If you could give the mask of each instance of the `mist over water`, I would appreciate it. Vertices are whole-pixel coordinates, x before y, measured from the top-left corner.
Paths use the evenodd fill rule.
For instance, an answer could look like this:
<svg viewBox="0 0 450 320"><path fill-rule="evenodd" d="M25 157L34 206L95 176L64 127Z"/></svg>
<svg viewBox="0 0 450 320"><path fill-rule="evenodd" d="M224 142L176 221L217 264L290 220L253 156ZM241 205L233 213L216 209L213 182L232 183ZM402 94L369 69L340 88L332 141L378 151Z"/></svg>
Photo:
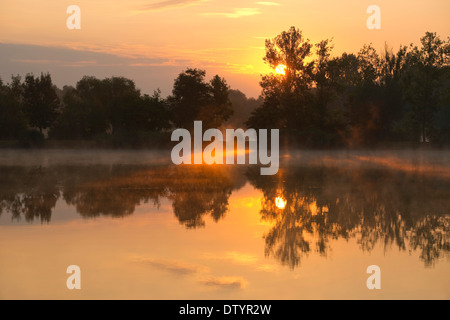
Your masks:
<svg viewBox="0 0 450 320"><path fill-rule="evenodd" d="M0 166L39 166L62 165L98 165L103 164L107 165L116 164L171 164L170 155L170 150L93 150L89 149L83 150L69 149L65 150L57 149L49 149L45 150L39 149L2 149L0 153ZM280 160L282 164L299 165L328 165L332 163L341 166L354 166L375 165L377 159L394 160L399 161L419 167L426 165L435 165L450 166L450 151L446 150L336 150L317 151L293 149L288 151L280 149Z"/></svg>
<svg viewBox="0 0 450 320"><path fill-rule="evenodd" d="M0 151L0 166L42 166L71 165L79 166L90 165L136 164L170 164L170 152L157 150L134 150L130 151L118 150L75 150L71 149L63 150L60 149L56 150L32 150L26 149L22 150L12 149L5 149Z"/></svg>

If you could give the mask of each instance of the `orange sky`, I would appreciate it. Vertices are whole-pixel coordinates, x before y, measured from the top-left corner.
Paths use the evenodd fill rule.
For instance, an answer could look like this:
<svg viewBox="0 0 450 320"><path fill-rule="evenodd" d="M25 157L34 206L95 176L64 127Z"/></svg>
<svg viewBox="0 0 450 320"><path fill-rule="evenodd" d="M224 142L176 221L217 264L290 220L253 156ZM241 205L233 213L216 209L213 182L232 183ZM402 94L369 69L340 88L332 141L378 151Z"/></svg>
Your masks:
<svg viewBox="0 0 450 320"><path fill-rule="evenodd" d="M173 0L128 1L104 0L88 1L84 0L62 1L43 0L39 1L20 0L16 1L1 1L0 7L0 77L7 82L11 74L31 72L51 72L56 85L73 84L86 74L102 77L117 75L133 78L144 93L150 93L159 87L164 93L169 95L175 76L188 67L197 67L205 69L210 77L217 73L225 77L231 86L251 96L259 96L260 90L258 82L261 74L270 71L263 63L264 49L264 39L273 37L292 26L298 27L314 43L327 38L334 38L335 54L358 51L364 43L372 43L378 49L383 49L385 41L395 49L401 44L417 43L425 31L434 31L444 38L449 37L450 23L448 17L450 2L446 0L398 0L394 1L334 0L273 0L269 1L247 0ZM381 30L370 30L366 28L367 6L377 4L381 9ZM77 4L81 9L81 30L69 30L66 26L67 6Z"/></svg>

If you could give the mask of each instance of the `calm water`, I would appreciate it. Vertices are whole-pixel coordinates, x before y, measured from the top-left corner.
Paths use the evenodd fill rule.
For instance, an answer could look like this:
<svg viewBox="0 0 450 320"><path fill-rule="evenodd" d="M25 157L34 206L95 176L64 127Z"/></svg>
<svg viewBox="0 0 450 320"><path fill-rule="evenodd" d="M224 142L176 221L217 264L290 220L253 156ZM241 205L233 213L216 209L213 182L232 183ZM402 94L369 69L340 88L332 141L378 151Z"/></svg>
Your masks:
<svg viewBox="0 0 450 320"><path fill-rule="evenodd" d="M445 151L397 152L298 152L283 156L279 173L275 176L260 176L258 167L236 166L173 166L168 162L167 153L142 152L34 151L3 151L0 156L0 298L88 299L293 299L450 298L450 153ZM70 291L66 286L66 268L73 264L80 266L82 289ZM368 291L366 268L377 264L381 269L381 290Z"/></svg>

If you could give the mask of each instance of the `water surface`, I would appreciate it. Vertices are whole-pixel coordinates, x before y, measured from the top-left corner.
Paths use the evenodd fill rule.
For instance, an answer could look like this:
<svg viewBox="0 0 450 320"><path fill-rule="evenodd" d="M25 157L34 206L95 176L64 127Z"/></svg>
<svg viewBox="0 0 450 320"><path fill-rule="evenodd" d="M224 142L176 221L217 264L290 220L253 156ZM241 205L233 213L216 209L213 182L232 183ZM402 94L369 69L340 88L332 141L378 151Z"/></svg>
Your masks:
<svg viewBox="0 0 450 320"><path fill-rule="evenodd" d="M129 151L5 151L0 156L0 298L78 299L293 299L450 298L450 226L450 153L445 151L333 152L294 152L283 155L279 173L274 176L261 176L259 168L250 166L173 166L165 152ZM366 288L366 268L371 265L381 266L383 289L371 291ZM66 267L73 264L80 266L82 274L82 289L70 291L66 286Z"/></svg>

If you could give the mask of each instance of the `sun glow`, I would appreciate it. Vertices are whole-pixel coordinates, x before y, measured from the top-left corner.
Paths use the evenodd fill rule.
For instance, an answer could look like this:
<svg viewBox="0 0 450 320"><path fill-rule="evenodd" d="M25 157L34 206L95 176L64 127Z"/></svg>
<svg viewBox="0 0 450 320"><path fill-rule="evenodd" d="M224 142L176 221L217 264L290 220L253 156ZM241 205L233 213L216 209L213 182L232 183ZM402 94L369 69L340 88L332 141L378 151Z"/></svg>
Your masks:
<svg viewBox="0 0 450 320"><path fill-rule="evenodd" d="M280 75L285 75L286 73L286 65L282 64L280 64L275 68L275 72Z"/></svg>
<svg viewBox="0 0 450 320"><path fill-rule="evenodd" d="M275 199L275 204L277 208L282 209L284 209L286 207L286 203L287 203L285 199L283 197L279 196Z"/></svg>

